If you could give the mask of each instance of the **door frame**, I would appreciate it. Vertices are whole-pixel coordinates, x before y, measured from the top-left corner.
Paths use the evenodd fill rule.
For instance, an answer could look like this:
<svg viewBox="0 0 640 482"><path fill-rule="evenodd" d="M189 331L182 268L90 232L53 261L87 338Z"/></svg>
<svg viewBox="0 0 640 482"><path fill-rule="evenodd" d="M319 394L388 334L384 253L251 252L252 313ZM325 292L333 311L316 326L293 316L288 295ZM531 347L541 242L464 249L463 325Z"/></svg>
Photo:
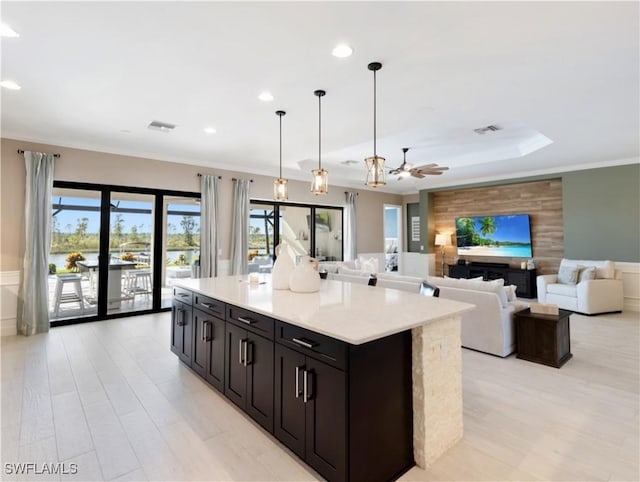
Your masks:
<svg viewBox="0 0 640 482"><path fill-rule="evenodd" d="M180 191L119 185L54 180L53 184L54 188L96 191L100 194L101 199L100 212L100 232L98 284L98 315L50 321L51 327L111 319L169 311L171 307L162 308L161 304L163 249L163 236L164 228L163 224L164 196L195 198L200 199L201 195L199 192ZM151 309L107 314L107 303L110 221L110 203L111 193L141 194L154 196L154 224L152 246L153 253L152 282L152 295L153 303Z"/></svg>

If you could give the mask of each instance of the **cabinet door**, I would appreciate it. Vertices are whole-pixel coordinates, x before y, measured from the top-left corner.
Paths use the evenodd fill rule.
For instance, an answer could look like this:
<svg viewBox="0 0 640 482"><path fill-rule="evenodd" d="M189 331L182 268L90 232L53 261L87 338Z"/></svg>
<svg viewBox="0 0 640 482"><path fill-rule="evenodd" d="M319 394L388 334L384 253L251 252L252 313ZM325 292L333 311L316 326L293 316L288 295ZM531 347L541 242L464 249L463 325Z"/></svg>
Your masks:
<svg viewBox="0 0 640 482"><path fill-rule="evenodd" d="M246 400L246 375L247 371L244 363L244 347L247 340L247 331L226 322L225 333L225 369L224 380L225 378L224 392L227 397L241 408L245 410Z"/></svg>
<svg viewBox="0 0 640 482"><path fill-rule="evenodd" d="M326 364L307 357L306 362L307 369L303 377L303 392L306 379L306 397L303 393L303 402L306 398L306 462L328 480L335 481L346 480L346 444L347 436L346 413L346 377L345 373Z"/></svg>
<svg viewBox="0 0 640 482"><path fill-rule="evenodd" d="M246 410L248 414L271 433L273 432L274 388L274 342L255 334L249 333L246 344L246 356L247 380L247 389Z"/></svg>
<svg viewBox="0 0 640 482"><path fill-rule="evenodd" d="M207 369L208 355L210 351L210 344L207 337L209 320L211 317L201 311L196 309L193 313L193 329L194 331L192 357L192 368L200 375L204 377Z"/></svg>
<svg viewBox="0 0 640 482"><path fill-rule="evenodd" d="M171 350L178 355L179 359L185 363L191 366L192 354L192 338L193 334L192 311L191 307L179 302L174 302L172 309L172 331Z"/></svg>
<svg viewBox="0 0 640 482"><path fill-rule="evenodd" d="M212 322L207 327L209 331L207 334L209 340L210 348L205 377L208 382L220 391L224 391L224 374L225 370L224 366L225 356L225 321L215 317L210 317L208 321Z"/></svg>
<svg viewBox="0 0 640 482"><path fill-rule="evenodd" d="M303 373L306 368L305 361L305 356L276 343L275 348L275 400L274 435L290 449L301 458L305 458L305 405L303 401L302 384Z"/></svg>

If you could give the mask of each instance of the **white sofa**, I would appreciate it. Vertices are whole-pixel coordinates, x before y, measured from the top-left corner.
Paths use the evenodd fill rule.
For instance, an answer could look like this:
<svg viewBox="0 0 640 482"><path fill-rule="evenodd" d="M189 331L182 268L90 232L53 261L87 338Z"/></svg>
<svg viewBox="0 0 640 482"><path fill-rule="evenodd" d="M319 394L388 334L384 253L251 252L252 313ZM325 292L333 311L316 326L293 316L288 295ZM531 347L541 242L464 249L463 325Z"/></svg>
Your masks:
<svg viewBox="0 0 640 482"><path fill-rule="evenodd" d="M463 314L461 322L461 328L462 346L468 348L502 357L506 357L516 350L516 344L513 314L518 311L527 308L527 304L517 301L513 290L513 295L509 295L502 284L504 280L496 280L491 282L469 279L441 278L429 277L427 282L440 288L440 297L473 304L476 308Z"/></svg>
<svg viewBox="0 0 640 482"><path fill-rule="evenodd" d="M621 271L615 269L615 263L611 261L580 260L562 259L559 269L559 274L549 275L541 275L537 277L537 290L539 302L555 304L561 308L589 315L622 311L624 301L622 275ZM586 279L585 272L586 268L594 268L595 279Z"/></svg>
<svg viewBox="0 0 640 482"><path fill-rule="evenodd" d="M513 313L528 306L515 300L515 289L506 291L502 280L487 282L476 280L428 277L427 281L440 289L440 297L470 303L476 306L472 311L463 314L461 324L462 346L498 356L505 357L514 352L516 348ZM418 277L404 276L393 273L375 273L377 278L377 287L403 290L418 293L423 279ZM344 265L325 266L328 272L327 279L367 284L371 273L361 270L357 270ZM508 296L507 291L511 292L513 296Z"/></svg>

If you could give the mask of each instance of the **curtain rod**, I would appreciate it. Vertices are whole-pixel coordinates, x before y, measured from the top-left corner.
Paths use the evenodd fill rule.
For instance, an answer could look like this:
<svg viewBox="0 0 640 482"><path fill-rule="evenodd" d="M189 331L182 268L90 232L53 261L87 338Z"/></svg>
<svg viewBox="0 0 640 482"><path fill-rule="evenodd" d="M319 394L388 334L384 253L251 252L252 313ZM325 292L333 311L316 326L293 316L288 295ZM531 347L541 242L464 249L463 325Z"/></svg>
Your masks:
<svg viewBox="0 0 640 482"><path fill-rule="evenodd" d="M357 196L360 195L358 194L360 193L356 192L345 191L345 194L353 193Z"/></svg>
<svg viewBox="0 0 640 482"><path fill-rule="evenodd" d="M239 180L236 178L232 178L232 182L233 181ZM250 183L254 182L253 179L249 179L249 182L252 182Z"/></svg>
<svg viewBox="0 0 640 482"><path fill-rule="evenodd" d="M200 173L197 173L198 178L199 177L201 177L204 175ZM217 176L218 179L222 179L222 176Z"/></svg>
<svg viewBox="0 0 640 482"><path fill-rule="evenodd" d="M18 149L17 152L19 154L24 154L25 151L21 149ZM56 153L52 155L55 157L53 158L59 158L61 157L60 154Z"/></svg>

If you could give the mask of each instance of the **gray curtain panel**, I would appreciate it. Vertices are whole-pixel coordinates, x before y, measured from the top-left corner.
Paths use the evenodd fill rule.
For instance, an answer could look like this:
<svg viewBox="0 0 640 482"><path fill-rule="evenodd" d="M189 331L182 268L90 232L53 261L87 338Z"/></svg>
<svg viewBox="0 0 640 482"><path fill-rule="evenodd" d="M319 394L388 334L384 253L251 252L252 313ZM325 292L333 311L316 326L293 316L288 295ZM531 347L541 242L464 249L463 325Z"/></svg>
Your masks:
<svg viewBox="0 0 640 482"><path fill-rule="evenodd" d="M234 184L233 211L231 239L231 275L244 274L248 273L248 258L247 260L248 248L249 216L250 202L250 180L244 179L235 179Z"/></svg>
<svg viewBox="0 0 640 482"><path fill-rule="evenodd" d="M54 160L53 154L24 151L26 173L24 255L21 273L21 283L19 287L17 322L17 333L25 335L48 332L49 328L48 305L48 259L51 236L50 230L52 209L51 203L53 182Z"/></svg>
<svg viewBox="0 0 640 482"><path fill-rule="evenodd" d="M346 192L345 225L344 243L345 243L344 261L352 261L357 259L357 244L356 233L357 229L356 218L356 207L357 193L353 192Z"/></svg>
<svg viewBox="0 0 640 482"><path fill-rule="evenodd" d="M200 238L200 276L204 278L217 276L218 270L218 177L213 175L201 175L201 215Z"/></svg>

